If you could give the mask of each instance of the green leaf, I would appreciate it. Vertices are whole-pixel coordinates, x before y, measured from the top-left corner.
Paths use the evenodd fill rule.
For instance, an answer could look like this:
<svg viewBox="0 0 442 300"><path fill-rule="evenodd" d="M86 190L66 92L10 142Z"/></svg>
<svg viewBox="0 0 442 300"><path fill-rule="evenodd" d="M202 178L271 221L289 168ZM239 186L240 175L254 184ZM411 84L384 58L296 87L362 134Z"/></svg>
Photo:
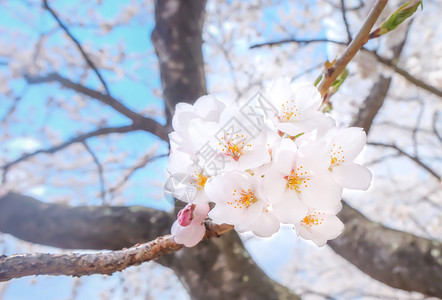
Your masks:
<svg viewBox="0 0 442 300"><path fill-rule="evenodd" d="M384 21L380 27L379 36L395 29L403 22L414 14L419 6L423 7L422 1L413 0L415 1L409 1L405 3L401 6Z"/></svg>

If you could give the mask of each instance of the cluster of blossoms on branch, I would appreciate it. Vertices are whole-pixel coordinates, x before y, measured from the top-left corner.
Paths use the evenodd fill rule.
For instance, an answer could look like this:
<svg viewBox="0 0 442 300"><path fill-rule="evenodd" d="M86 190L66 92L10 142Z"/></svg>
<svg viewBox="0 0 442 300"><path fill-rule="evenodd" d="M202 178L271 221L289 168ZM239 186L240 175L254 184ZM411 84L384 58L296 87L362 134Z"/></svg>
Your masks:
<svg viewBox="0 0 442 300"><path fill-rule="evenodd" d="M170 135L171 151L167 170L169 174L165 189L170 195L188 204L178 213L178 218L171 228L175 241L188 247L194 246L204 237L205 231L204 219L209 218L216 224L231 224L239 232L249 231L260 237L269 237L278 231L281 223L292 224L298 235L321 246L341 233L344 226L336 215L342 208L341 199L343 188L366 190L370 186L371 174L368 169L354 162L366 143L366 136L361 128L340 128L330 116L320 111L321 97L315 86L306 85L293 89L289 82L282 78L276 80L268 89L238 101L222 100L212 95L203 96L192 105L185 103L178 103L172 123L174 130Z"/></svg>

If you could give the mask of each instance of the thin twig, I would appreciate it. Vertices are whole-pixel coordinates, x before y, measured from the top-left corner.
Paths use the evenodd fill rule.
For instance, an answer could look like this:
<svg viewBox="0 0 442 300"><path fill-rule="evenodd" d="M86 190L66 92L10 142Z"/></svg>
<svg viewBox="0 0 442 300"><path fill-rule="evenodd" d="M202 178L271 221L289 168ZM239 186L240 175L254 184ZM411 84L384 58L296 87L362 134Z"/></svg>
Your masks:
<svg viewBox="0 0 442 300"><path fill-rule="evenodd" d="M346 14L346 9L345 0L341 0L341 6L342 16L346 30L347 34L348 43L350 43L352 40L352 38L349 25Z"/></svg>
<svg viewBox="0 0 442 300"><path fill-rule="evenodd" d="M438 118L439 112L440 111L435 111L433 115L433 120L432 125L433 131L438 138L441 143L442 143L442 136L438 131L436 126Z"/></svg>
<svg viewBox="0 0 442 300"><path fill-rule="evenodd" d="M103 86L105 90L107 95L111 95L108 87L102 76L93 61L92 61L84 50L79 41L75 38L67 27L61 20L58 16L56 12L50 7L47 0L43 0L43 5L45 9L47 9L60 26L75 44L87 63L94 72Z"/></svg>
<svg viewBox="0 0 442 300"><path fill-rule="evenodd" d="M150 152L148 154L144 156L133 166L128 171L119 182L112 187L108 189L108 194L112 194L117 190L121 188L130 178L136 171L146 166L147 164L152 162L158 159L166 157L170 154L167 153L154 156L152 156Z"/></svg>
<svg viewBox="0 0 442 300"><path fill-rule="evenodd" d="M441 177L432 169L424 163L417 157L409 154L397 146L393 144L387 144L376 142L369 142L366 144L374 146L378 146L395 149L397 151L402 155L406 156L412 160L427 171L434 177L439 181L441 181Z"/></svg>
<svg viewBox="0 0 442 300"><path fill-rule="evenodd" d="M68 140L58 145L54 146L44 149L40 149L33 152L25 154L18 158L1 166L0 169L4 170L3 178L3 182L7 181L6 180L6 174L9 168L18 163L26 160L35 156L39 154L45 153L52 154L65 148L75 143L82 142L92 137L104 135L112 133L125 133L142 129L141 126L133 124L133 125L124 126L118 127L106 127L95 130L94 131L82 134Z"/></svg>
<svg viewBox="0 0 442 300"><path fill-rule="evenodd" d="M100 194L102 201L103 206L106 202L106 197L105 184L102 165L98 159L96 155L85 140L83 140L82 143L87 151L91 156L92 157L95 164L96 164L99 177L100 187Z"/></svg>

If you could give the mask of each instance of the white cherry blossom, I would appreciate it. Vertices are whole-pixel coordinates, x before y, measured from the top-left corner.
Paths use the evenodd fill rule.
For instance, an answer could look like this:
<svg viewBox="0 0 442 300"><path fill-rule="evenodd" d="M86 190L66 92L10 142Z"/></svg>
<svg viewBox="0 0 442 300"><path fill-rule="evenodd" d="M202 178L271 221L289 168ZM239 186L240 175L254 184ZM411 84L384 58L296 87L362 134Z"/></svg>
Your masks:
<svg viewBox="0 0 442 300"><path fill-rule="evenodd" d="M186 103L178 103L175 108L175 113L171 123L174 130L169 136L170 138L172 150L178 150L193 154L198 151L189 140L188 133L189 124L192 120L197 119L203 120L209 122L218 122L222 112L226 107L225 103L213 95L205 95L196 100L196 101L193 105Z"/></svg>
<svg viewBox="0 0 442 300"><path fill-rule="evenodd" d="M286 79L282 78L276 80L268 90L265 96L271 101L278 111L278 114L271 119L278 130L291 136L294 136L314 130L317 126L318 119L323 118L325 115L318 110L321 104L321 98L320 94L314 85L303 85L294 90Z"/></svg>
<svg viewBox="0 0 442 300"><path fill-rule="evenodd" d="M172 152L169 157L169 161L167 169L170 175L165 185L165 191L171 194L175 198L188 203L192 202L193 203L208 202L209 200L205 192L204 187L209 176L204 171L192 158L189 154L179 151Z"/></svg>
<svg viewBox="0 0 442 300"><path fill-rule="evenodd" d="M285 138L272 149L272 164L264 178L264 185L265 191L270 203L272 203L274 211L281 222L286 223L294 224L298 222L307 214L308 206L317 207L327 209L334 207L338 204L341 198L342 190L332 179L328 168L330 163L329 157L325 143L319 143L309 144L299 148L296 146L295 142L290 139Z"/></svg>
<svg viewBox="0 0 442 300"><path fill-rule="evenodd" d="M329 170L331 171L333 180L342 187L353 189L366 190L369 188L372 176L370 171L365 167L353 162L354 159L359 155L366 143L366 135L362 128L351 127L349 128L340 128L331 131L328 137L327 136L330 150L330 163Z"/></svg>
<svg viewBox="0 0 442 300"><path fill-rule="evenodd" d="M312 240L317 246L321 247L325 245L327 241L335 238L339 236L342 232L344 228L344 225L335 214L338 211L334 212L325 210L319 210L310 208L308 213L299 223L295 224L295 229L298 235L307 240ZM342 206L338 205L339 208L336 210L340 210Z"/></svg>
<svg viewBox="0 0 442 300"><path fill-rule="evenodd" d="M210 200L215 203L215 207L210 211L209 216L216 224L222 224L224 223L234 225L237 230L244 231L250 230L255 224L265 211L267 207L258 179L246 172L235 171L210 178L206 185L206 192Z"/></svg>
<svg viewBox="0 0 442 300"><path fill-rule="evenodd" d="M198 153L198 159L208 172L212 175L220 174L222 172L236 170L245 170L255 168L261 166L270 161L270 155L267 146L267 129L263 128L263 130L259 131L255 129L251 130L240 126L230 126L226 125L222 126L214 122L206 122L196 119L190 122L189 129L189 134L191 142L197 148L201 150Z"/></svg>

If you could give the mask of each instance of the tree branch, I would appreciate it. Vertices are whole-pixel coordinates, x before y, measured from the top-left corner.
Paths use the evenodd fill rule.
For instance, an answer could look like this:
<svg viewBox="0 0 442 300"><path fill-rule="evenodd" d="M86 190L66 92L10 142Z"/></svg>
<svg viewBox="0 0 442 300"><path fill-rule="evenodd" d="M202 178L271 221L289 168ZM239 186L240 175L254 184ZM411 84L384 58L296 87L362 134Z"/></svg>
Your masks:
<svg viewBox="0 0 442 300"><path fill-rule="evenodd" d="M377 60L384 65L389 67L397 73L402 76L411 83L437 96L442 97L442 90L438 89L438 88L428 84L412 75L404 69L399 67L394 61L398 60L392 60L381 56L375 51L366 49L364 47L360 50L368 52L374 55ZM255 44L249 47L250 49L257 48L265 46L272 46L285 44L290 43L296 43L302 45L306 45L314 43L331 43L341 45L346 45L346 42L338 41L325 38L315 39L295 39L291 38L289 39L284 39L277 41L273 41L262 43Z"/></svg>
<svg viewBox="0 0 442 300"><path fill-rule="evenodd" d="M328 242L330 247L361 270L375 279L394 287L409 291L416 291L431 296L442 297L442 246L440 242L423 238L404 232L388 228L378 223L371 221L344 202L344 208L337 216L345 223L345 229L339 238Z"/></svg>
<svg viewBox="0 0 442 300"><path fill-rule="evenodd" d="M91 156L93 160L97 167L98 177L99 175L100 191L100 196L102 200L102 204L106 204L106 197L105 184L103 170L102 164L101 164L96 155L90 147L86 141L82 141L82 143L87 151Z"/></svg>
<svg viewBox="0 0 442 300"><path fill-rule="evenodd" d="M427 165L424 163L416 156L411 155L406 152L397 146L393 144L388 144L376 142L368 142L367 144L369 145L395 149L397 151L402 155L403 155L409 158L428 172L435 178L439 181L441 181L441 177L432 169Z"/></svg>
<svg viewBox="0 0 442 300"><path fill-rule="evenodd" d="M202 95L207 94L202 49L202 29L204 20L205 6L206 0L197 0L185 2L178 2L171 7L177 6L176 11L171 15L167 13L170 9L167 5L172 5L169 0L157 0L155 3L155 27L152 33L151 38L153 44L159 61L163 91L163 96L166 108L166 117L169 124L173 115L176 104L180 102L185 102L192 103Z"/></svg>
<svg viewBox="0 0 442 300"><path fill-rule="evenodd" d="M348 43L350 43L352 39L352 38L349 25L346 14L346 9L345 0L341 0L341 11L343 20L345 27L346 30Z"/></svg>
<svg viewBox="0 0 442 300"><path fill-rule="evenodd" d="M132 247L125 249L103 253L89 254L79 254L75 253L65 254L45 254L41 253L33 254L20 254L7 257L0 257L0 282L31 275L63 275L80 276L96 274L111 274L142 263L154 260L164 255L173 253L182 249L184 246L176 243L171 235L166 235L144 244L138 244ZM220 225L216 225L208 222L205 239L222 236L220 235L233 229L233 226L224 224Z"/></svg>
<svg viewBox="0 0 442 300"><path fill-rule="evenodd" d="M11 192L0 197L0 232L11 234L23 240L39 244L68 249L93 249L100 250L104 249L117 250L139 243L151 241L157 237L168 234L173 221L172 217L166 212L140 206L120 207L85 206L73 207L64 205L44 203L30 197Z"/></svg>
<svg viewBox="0 0 442 300"><path fill-rule="evenodd" d="M103 86L105 90L107 95L111 95L108 87L102 76L93 62L86 53L78 40L75 38L67 27L61 20L58 16L56 12L50 7L47 1L48 0L43 0L43 4L44 8L48 10L49 12L54 18L59 25L74 43L75 44L87 63L96 75Z"/></svg>
<svg viewBox="0 0 442 300"><path fill-rule="evenodd" d="M364 101L356 116L354 117L352 122L354 127L362 127L367 134L370 129L374 119L376 115L382 106L386 97L391 84L391 78L385 78L382 76L380 76L377 82L373 86L369 94Z"/></svg>
<svg viewBox="0 0 442 300"><path fill-rule="evenodd" d="M25 78L29 84L35 84L55 82L60 83L63 87L68 88L97 100L111 107L115 110L132 120L136 124L141 126L141 129L149 132L157 136L163 140L168 142L168 129L154 120L143 116L129 109L119 101L111 96L107 95L74 82L69 79L63 77L57 73L50 73L44 76L25 76Z"/></svg>
<svg viewBox="0 0 442 300"><path fill-rule="evenodd" d="M108 134L113 133L125 133L144 129L142 125L138 123L130 125L118 127L108 127L100 128L91 132L85 133L77 136L61 144L44 149L40 149L35 151L31 153L25 154L18 158L1 166L0 168L4 170L4 174L5 173L14 165L31 158L39 154L45 153L52 154L57 152L75 143L83 142L90 138ZM5 179L5 174L4 175L4 181Z"/></svg>
<svg viewBox="0 0 442 300"><path fill-rule="evenodd" d="M176 244L171 236L164 236L147 243L139 245L126 249L104 253L92 254L75 254L77 253L54 255L56 254L28 254L14 255L4 258L0 258L0 282L31 275L62 275L81 276L95 274L105 274L109 275L115 272L123 270L131 266L139 265L144 262L150 261L158 258L163 255L172 253L179 250L184 246Z"/></svg>
<svg viewBox="0 0 442 300"><path fill-rule="evenodd" d="M368 40L370 32L375 23L389 0L377 0L364 23L358 33L349 45L341 56L331 68L327 69L322 80L318 86L318 89L323 97L328 91L330 87L336 79L345 69L347 65L360 49L365 45Z"/></svg>
<svg viewBox="0 0 442 300"><path fill-rule="evenodd" d="M378 61L387 66L388 66L394 70L394 71L402 76L410 82L419 87L440 97L442 97L442 90L430 85L419 79L415 77L405 70L397 66L393 61L385 58L379 55L376 51L373 51L367 50L375 56Z"/></svg>

